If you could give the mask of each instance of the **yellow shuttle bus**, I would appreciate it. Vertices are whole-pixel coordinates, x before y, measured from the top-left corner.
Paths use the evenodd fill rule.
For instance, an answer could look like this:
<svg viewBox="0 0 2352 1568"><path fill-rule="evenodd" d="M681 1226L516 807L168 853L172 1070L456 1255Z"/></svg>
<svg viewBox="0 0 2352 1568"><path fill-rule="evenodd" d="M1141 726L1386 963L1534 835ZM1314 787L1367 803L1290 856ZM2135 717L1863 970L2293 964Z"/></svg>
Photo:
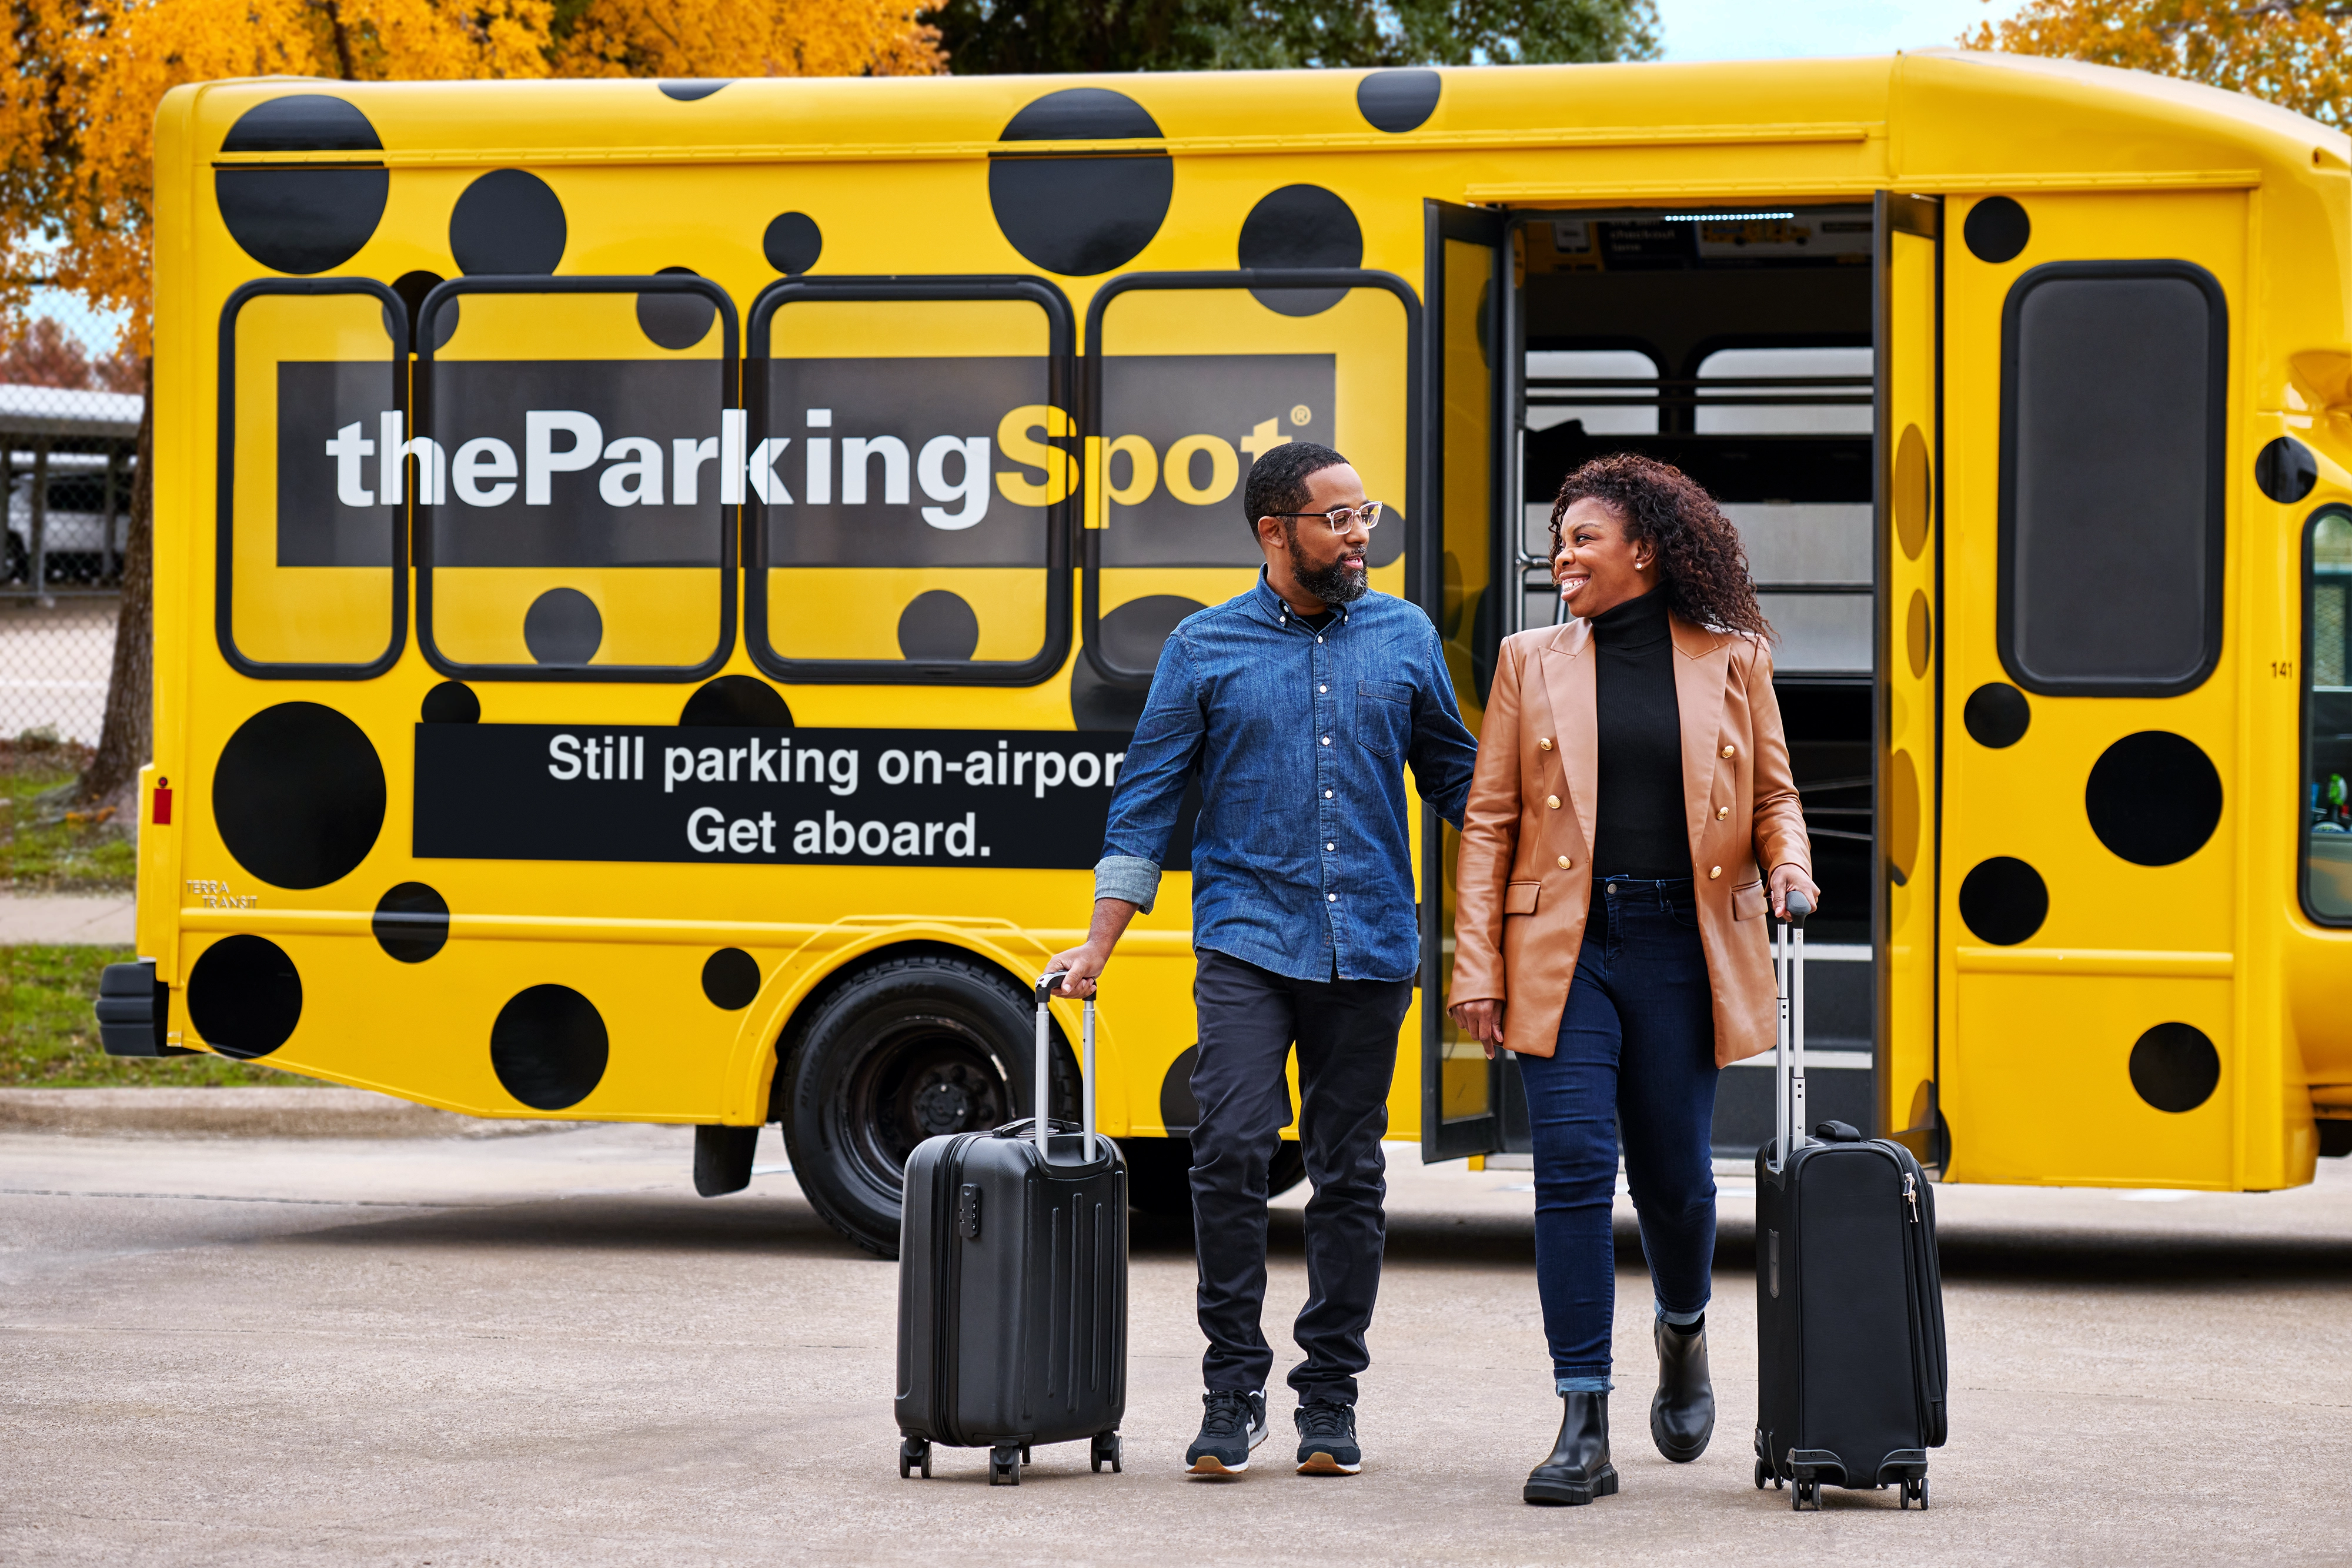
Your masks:
<svg viewBox="0 0 2352 1568"><path fill-rule="evenodd" d="M255 79L179 89L161 110L156 180L156 760L143 780L137 964L109 975L110 1050L215 1051L476 1115L690 1123L703 1191L742 1187L759 1126L779 1122L809 1199L853 1240L895 1248L900 1163L919 1138L1029 1113L1027 982L1086 920L1106 810L1160 643L1181 616L1244 590L1257 559L1236 500L1248 465L1286 440L1336 444L1390 507L1372 579L1438 623L1474 729L1499 637L1554 614L1541 569L1546 497L1587 456L1631 448L1678 464L1726 502L1778 630L1778 682L1827 897L1813 948L1816 1108L1906 1139L1949 1180L2239 1189L2295 1185L2352 1145L2352 143L2246 99L2139 75L1992 56L1938 54L1794 63L1053 78L367 84ZM1105 988L1099 1113L1131 1154L1139 1204L1182 1209L1193 1033L1183 845L1160 907L1129 937ZM1517 1082L1445 1024L1453 841L1433 819L1419 834L1424 970L1391 1109L1433 1159L1526 1146ZM1717 1142L1744 1154L1764 1128L1769 1071L1727 1072Z"/></svg>

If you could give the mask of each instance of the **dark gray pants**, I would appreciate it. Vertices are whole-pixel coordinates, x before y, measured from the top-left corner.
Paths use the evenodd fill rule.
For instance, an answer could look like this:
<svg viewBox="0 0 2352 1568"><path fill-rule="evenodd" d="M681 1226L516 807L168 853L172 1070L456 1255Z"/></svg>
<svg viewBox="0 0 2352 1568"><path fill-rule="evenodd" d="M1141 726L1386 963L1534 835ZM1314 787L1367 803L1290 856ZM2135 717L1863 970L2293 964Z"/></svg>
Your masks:
<svg viewBox="0 0 2352 1568"><path fill-rule="evenodd" d="M1210 1345L1202 1367L1209 1390L1254 1391L1266 1385L1274 1355L1262 1330L1269 1165L1291 1114L1285 1064L1296 1042L1302 1094L1298 1138L1313 1193L1303 1218L1310 1294L1294 1330L1306 1359L1287 1379L1301 1398L1354 1404L1357 1375L1370 1364L1364 1336L1375 1304L1384 1244L1384 1164L1381 1149L1399 1030L1412 998L1412 981L1297 981L1214 951L1199 951L1195 994L1200 1048L1191 1083L1200 1109L1191 1174L1199 1272L1198 1317Z"/></svg>

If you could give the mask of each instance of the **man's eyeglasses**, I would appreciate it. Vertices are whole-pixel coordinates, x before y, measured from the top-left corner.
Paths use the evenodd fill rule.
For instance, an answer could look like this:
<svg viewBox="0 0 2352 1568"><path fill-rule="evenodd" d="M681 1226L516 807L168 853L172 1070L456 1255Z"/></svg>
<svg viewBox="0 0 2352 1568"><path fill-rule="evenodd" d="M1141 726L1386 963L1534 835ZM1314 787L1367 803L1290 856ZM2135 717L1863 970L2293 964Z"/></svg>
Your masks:
<svg viewBox="0 0 2352 1568"><path fill-rule="evenodd" d="M1368 531L1376 528L1383 509L1383 503L1373 501L1356 508L1342 507L1335 508L1327 513L1276 513L1269 516L1286 518L1319 518L1326 521L1335 533L1345 533L1352 522L1359 522Z"/></svg>

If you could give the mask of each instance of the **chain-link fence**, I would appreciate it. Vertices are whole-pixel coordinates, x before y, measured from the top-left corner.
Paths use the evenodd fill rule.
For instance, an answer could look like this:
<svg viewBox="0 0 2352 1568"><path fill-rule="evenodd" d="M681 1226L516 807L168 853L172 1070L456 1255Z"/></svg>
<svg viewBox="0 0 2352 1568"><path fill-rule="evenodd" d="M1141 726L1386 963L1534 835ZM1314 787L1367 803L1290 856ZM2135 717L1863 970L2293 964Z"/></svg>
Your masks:
<svg viewBox="0 0 2352 1568"><path fill-rule="evenodd" d="M142 402L136 364L115 351L119 320L100 315L72 298L46 290L37 296L24 325L0 346L0 485L6 496L5 531L0 555L0 737L43 732L89 746L99 738L111 665Z"/></svg>

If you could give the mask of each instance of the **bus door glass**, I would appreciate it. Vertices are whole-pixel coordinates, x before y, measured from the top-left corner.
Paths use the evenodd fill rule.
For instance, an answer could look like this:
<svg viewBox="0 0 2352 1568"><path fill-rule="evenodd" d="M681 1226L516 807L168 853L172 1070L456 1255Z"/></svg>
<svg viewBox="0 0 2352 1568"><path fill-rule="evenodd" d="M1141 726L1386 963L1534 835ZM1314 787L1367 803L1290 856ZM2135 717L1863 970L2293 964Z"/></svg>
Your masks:
<svg viewBox="0 0 2352 1568"><path fill-rule="evenodd" d="M1931 1166L1942 1157L1935 1131L1936 875L1933 809L1937 752L1936 684L1938 612L1937 318L1942 215L1938 203L1882 193L1875 203L1877 341L1883 346L1876 379L1876 513L1873 533L1878 592L1875 662L1879 680L1874 827L1880 867L1873 879L1875 973L1875 1126Z"/></svg>
<svg viewBox="0 0 2352 1568"><path fill-rule="evenodd" d="M1960 197L1947 204L1943 687L1938 1099L1954 1179L2191 1187L2231 1185L2239 1115L2277 1126L2277 1092L2248 1092L2235 1044L2237 708L2223 579L2234 469L2228 455L2233 321L2242 319L2246 194L2220 191Z"/></svg>
<svg viewBox="0 0 2352 1568"><path fill-rule="evenodd" d="M1087 469L1080 618L1084 650L1072 676L1071 703L1079 728L1132 731L1166 638L1182 617L1251 590L1264 559L1242 500L1250 468L1261 455L1296 440L1320 443L1343 453L1361 476L1368 497L1386 504L1367 551L1373 590L1400 596L1407 593L1406 548L1419 521L1412 436L1419 329L1418 302L1402 280L1378 271L1335 269L1284 274L1280 287L1264 272L1134 273L1110 279L1089 302L1086 329L1087 395L1082 424ZM1161 1074L1160 1115L1171 1135L1186 1134L1195 1111L1177 1072ZM1417 1077L1402 1060L1390 1110L1393 1126L1408 1127L1416 1110ZM1189 815L1178 831L1189 847Z"/></svg>
<svg viewBox="0 0 2352 1568"><path fill-rule="evenodd" d="M772 285L753 306L751 323L747 638L753 658L772 676L797 683L967 683L1035 686L1063 666L1070 642L1066 570L1078 471L1071 390L1074 329L1064 296L1036 278L801 279Z"/></svg>
<svg viewBox="0 0 2352 1568"><path fill-rule="evenodd" d="M1426 210L1425 314L1432 396L1433 458L1428 484L1438 511L1437 526L1423 534L1423 601L1438 624L1465 723L1478 732L1506 614L1505 593L1515 574L1507 549L1503 435L1508 402L1501 334L1509 281L1503 270L1504 214L1428 202ZM1505 1147L1503 1063L1459 1030L1442 1007L1452 979L1459 833L1424 812L1422 1143L1425 1160L1480 1155Z"/></svg>
<svg viewBox="0 0 2352 1568"><path fill-rule="evenodd" d="M420 643L439 670L453 676L504 680L696 680L718 670L733 643L733 491L729 465L739 338L733 305L717 286L688 273L639 277L460 278L438 286L419 308L416 435L404 445L416 521Z"/></svg>
<svg viewBox="0 0 2352 1568"><path fill-rule="evenodd" d="M398 438L407 410L407 309L391 291L367 279L263 280L237 289L224 310L219 421L220 507L216 540L216 630L223 656L245 674L285 678L362 678L382 673L396 658L404 634L406 574L397 568L406 538L398 476L382 465L382 444Z"/></svg>

